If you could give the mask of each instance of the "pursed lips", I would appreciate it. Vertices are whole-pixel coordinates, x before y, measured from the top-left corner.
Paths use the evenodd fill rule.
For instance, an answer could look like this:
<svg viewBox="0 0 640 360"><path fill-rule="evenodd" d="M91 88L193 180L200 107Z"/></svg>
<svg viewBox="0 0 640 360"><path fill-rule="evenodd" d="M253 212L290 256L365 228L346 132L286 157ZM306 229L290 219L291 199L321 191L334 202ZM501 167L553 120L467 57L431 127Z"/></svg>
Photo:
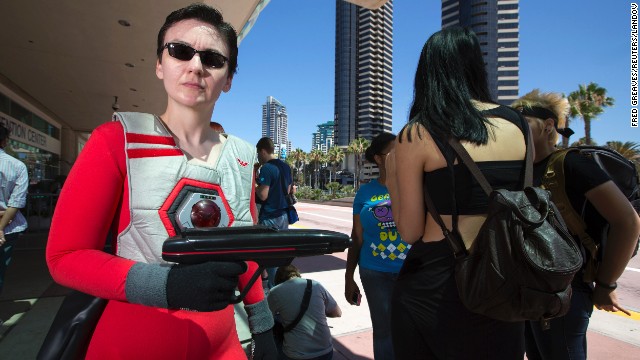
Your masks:
<svg viewBox="0 0 640 360"><path fill-rule="evenodd" d="M187 82L182 85L190 88L199 89L199 90L204 89L204 86L203 86L196 82Z"/></svg>

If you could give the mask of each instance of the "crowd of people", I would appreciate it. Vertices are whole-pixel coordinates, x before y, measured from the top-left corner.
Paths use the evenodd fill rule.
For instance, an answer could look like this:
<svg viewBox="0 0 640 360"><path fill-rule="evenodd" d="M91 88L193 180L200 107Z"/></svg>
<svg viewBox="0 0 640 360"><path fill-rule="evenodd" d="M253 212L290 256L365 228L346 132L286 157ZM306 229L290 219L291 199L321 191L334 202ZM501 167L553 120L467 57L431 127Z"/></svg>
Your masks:
<svg viewBox="0 0 640 360"><path fill-rule="evenodd" d="M193 4L170 13L158 33L155 72L167 93L167 106L162 114L115 113L113 121L96 128L74 165L62 189L50 229L45 259L57 283L107 301L84 350L86 358L243 359L247 356L237 337L232 301L236 288L242 291L252 339L249 355L252 359L332 359L333 347L327 317L340 317L343 311L329 292L317 281L304 279L295 265L265 269L262 283L249 281L259 267L253 262L207 262L196 264L173 264L162 260L162 243L187 227L227 227L259 224L284 230L289 228L287 196L295 189L290 167L274 154L274 142L266 136L254 145L225 132L220 124L210 122L220 94L231 90L238 59L236 32L218 11L205 4ZM379 169L379 176L360 187L353 201L352 247L348 251L345 272L344 296L349 305L358 306L363 295L367 299L373 330L374 359L523 359L579 359L587 358L586 333L593 308L629 313L616 298L616 283L631 257L640 233L640 218L612 180L593 160L572 152L565 160L566 190L572 206L577 209L588 200L610 227L598 269L583 269L574 277L570 310L566 315L552 319L548 331L537 321L503 321L472 312L461 301L455 277L456 262L452 250L425 199L430 198L449 231L458 235L469 250L487 216L488 198L452 149L449 140L459 140L493 187L514 190L523 186L527 148L534 150L534 184L539 187L560 135L569 136L565 126L569 103L561 94L534 90L508 106L497 104L491 97L478 37L469 29L451 27L434 33L424 44L417 67L409 119L398 135L382 132L374 138L365 153L366 160ZM24 208L28 181L24 165L4 153L9 131L0 123L0 292L16 236L27 228L19 209ZM193 193L202 194L197 213L178 223L175 210ZM287 329L282 346L277 347L273 337L274 318ZM91 211L78 211L91 198ZM363 294L354 276L358 268Z"/></svg>

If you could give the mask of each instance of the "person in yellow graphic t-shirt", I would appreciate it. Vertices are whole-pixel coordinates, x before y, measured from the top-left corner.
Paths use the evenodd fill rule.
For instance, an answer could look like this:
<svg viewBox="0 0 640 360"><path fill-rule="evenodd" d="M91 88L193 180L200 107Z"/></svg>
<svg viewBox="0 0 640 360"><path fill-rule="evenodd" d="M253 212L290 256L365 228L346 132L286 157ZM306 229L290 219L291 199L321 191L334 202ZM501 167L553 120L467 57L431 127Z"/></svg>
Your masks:
<svg viewBox="0 0 640 360"><path fill-rule="evenodd" d="M374 138L365 153L366 160L377 165L379 169L379 177L361 186L355 197L353 205L353 223L352 232L353 246L349 249L345 277L345 298L352 304L357 304L358 295L360 291L354 279L355 268L359 265L360 276L369 307L373 330L374 359L394 359L391 339L390 318L391 294L397 277L410 246L401 239L393 219L389 194L386 185L385 158L394 145L395 135L383 132Z"/></svg>

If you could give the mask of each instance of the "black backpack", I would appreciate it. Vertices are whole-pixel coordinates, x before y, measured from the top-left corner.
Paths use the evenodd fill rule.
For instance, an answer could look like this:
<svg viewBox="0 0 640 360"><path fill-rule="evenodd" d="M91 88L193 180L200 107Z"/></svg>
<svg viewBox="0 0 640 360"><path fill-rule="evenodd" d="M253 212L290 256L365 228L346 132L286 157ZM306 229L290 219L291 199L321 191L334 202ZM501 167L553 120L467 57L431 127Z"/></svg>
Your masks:
<svg viewBox="0 0 640 360"><path fill-rule="evenodd" d="M454 214L452 231L448 230L429 196L425 193L425 200L429 210L442 229L453 250L456 260L455 277L461 301L470 311L504 321L540 320L544 329L549 327L549 319L564 315L568 311L572 292L571 283L575 274L581 267L583 259L579 248L572 238L550 199L547 190L532 187L532 155L531 140L527 148L525 177L523 190L513 191L502 189L494 191L468 153L457 140L450 139L449 144L480 184L489 197L488 215L468 252L457 230L457 219Z"/></svg>
<svg viewBox="0 0 640 360"><path fill-rule="evenodd" d="M551 191L553 201L559 209L565 221L570 232L577 237L588 252L587 261L583 281L588 282L594 281L598 266L602 258L608 235L609 225L606 221L597 211L590 202L585 200L581 207L579 212L574 209L569 200L565 189L564 160L568 152L578 152L583 156L592 158L604 172L608 174L621 191L627 198L638 214L640 214L640 177L638 171L638 166L616 151L606 147L596 146L580 146L558 150L551 155L543 179L543 187ZM639 237L633 255L637 254L640 241Z"/></svg>

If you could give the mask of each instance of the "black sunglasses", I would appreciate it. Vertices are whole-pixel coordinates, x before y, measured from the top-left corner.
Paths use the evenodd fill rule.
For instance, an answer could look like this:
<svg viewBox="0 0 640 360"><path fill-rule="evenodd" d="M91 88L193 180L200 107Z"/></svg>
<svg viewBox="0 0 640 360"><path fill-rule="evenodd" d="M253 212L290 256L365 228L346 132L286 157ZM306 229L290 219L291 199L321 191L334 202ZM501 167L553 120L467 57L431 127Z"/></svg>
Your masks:
<svg viewBox="0 0 640 360"><path fill-rule="evenodd" d="M199 55L201 63L206 67L211 68L222 68L228 60L223 54L209 50L196 50L188 45L180 43L167 43L163 46L168 50L169 55L174 58L183 61L190 61L196 53Z"/></svg>

